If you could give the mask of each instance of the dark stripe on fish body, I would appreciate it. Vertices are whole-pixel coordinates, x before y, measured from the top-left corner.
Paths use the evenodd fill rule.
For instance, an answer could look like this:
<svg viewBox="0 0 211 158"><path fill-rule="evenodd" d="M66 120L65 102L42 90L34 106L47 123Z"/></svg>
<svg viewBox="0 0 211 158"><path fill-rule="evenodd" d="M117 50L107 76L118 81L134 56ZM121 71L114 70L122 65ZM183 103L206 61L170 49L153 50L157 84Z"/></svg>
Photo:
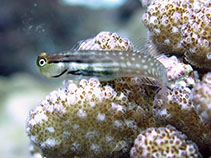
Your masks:
<svg viewBox="0 0 211 158"><path fill-rule="evenodd" d="M87 53L81 52L84 54L73 54L75 53L68 55L51 55L53 56L49 55L47 58L47 60L49 64L54 63L61 63L59 62L69 63L73 62L78 63L86 63L88 64L93 63L97 63L99 59L100 60L102 61L99 61L99 63L103 61L101 60L105 61L109 59L107 57L106 59L106 54L100 55L95 55ZM105 53L105 52L106 51L102 52Z"/></svg>
<svg viewBox="0 0 211 158"><path fill-rule="evenodd" d="M111 75L115 74L110 71L102 71L88 70L77 70L75 71L68 71L67 74L77 75L88 76L102 77L103 76Z"/></svg>
<svg viewBox="0 0 211 158"><path fill-rule="evenodd" d="M62 59L60 60L52 60L48 61L49 65L51 63L61 63L59 62L68 63L72 62L79 63L92 63L95 61L91 61L87 60L86 62L82 60L76 59L75 60L73 59L69 60L71 59Z"/></svg>

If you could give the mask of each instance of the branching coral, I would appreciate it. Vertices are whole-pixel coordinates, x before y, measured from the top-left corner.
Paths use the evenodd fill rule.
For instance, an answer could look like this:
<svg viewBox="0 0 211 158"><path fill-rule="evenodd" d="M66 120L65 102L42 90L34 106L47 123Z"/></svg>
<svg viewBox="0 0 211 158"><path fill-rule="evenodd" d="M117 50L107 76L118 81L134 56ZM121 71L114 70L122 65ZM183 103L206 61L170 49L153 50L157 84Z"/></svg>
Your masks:
<svg viewBox="0 0 211 158"><path fill-rule="evenodd" d="M197 112L206 123L211 124L211 73L207 73L203 78L202 82L196 84L192 91L192 98L194 103L196 107Z"/></svg>
<svg viewBox="0 0 211 158"><path fill-rule="evenodd" d="M210 1L207 2L198 0L191 1L175 0L155 0L148 6L147 11L142 18L145 25L149 30L150 37L158 50L166 53L180 55L184 57L190 63L200 68L205 68L210 70L211 58L210 56L211 52L211 18Z"/></svg>
<svg viewBox="0 0 211 158"><path fill-rule="evenodd" d="M136 139L133 147L130 152L131 158L161 158L165 157L172 158L178 157L179 158L184 158L188 157L195 158L201 157L201 156L196 145L193 142L185 140L188 138L185 135L178 131L173 127L168 125L167 127L155 128L150 128L142 132L141 133Z"/></svg>
<svg viewBox="0 0 211 158"><path fill-rule="evenodd" d="M129 150L130 145L134 139L137 129L136 120L129 116L134 111L133 105L127 101L127 97L122 93L118 94L109 86L100 87L100 83L97 79L91 78L89 81L85 80L81 80L79 85L74 84L70 84L67 89L59 89L52 92L42 101L38 107L31 111L27 126L27 132L34 144L40 147L45 156L50 157L66 157L70 156L91 157L104 157L114 155L120 155Z"/></svg>

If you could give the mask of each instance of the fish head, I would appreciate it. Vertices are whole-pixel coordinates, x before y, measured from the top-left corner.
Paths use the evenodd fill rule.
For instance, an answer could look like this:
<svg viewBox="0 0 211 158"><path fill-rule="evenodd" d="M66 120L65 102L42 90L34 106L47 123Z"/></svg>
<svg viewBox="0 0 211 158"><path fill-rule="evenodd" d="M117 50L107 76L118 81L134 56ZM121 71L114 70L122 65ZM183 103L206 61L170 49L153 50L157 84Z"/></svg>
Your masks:
<svg viewBox="0 0 211 158"><path fill-rule="evenodd" d="M37 59L36 63L39 69L41 74L46 77L49 78L54 78L62 76L67 70L64 64L65 63L57 62L59 63L50 62L51 59L49 58L48 57L45 52L41 52L43 53L40 53Z"/></svg>

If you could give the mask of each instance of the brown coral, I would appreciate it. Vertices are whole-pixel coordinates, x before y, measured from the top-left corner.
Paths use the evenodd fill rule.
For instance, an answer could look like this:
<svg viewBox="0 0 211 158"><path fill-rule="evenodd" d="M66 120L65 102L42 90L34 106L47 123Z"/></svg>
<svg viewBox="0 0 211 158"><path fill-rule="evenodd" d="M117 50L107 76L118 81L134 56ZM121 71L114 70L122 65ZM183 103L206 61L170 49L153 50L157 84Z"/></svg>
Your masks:
<svg viewBox="0 0 211 158"><path fill-rule="evenodd" d="M195 107L191 99L191 91L189 88L181 86L176 86L171 90L169 91L168 98L168 103L167 103L165 111L164 111L160 113L161 117L165 120L167 124L170 124L174 126L179 130L184 133L193 141L197 144L201 152L206 153L211 153L211 147L210 149L211 139L211 134L210 129L211 131L211 126L203 123L198 115L195 110Z"/></svg>
<svg viewBox="0 0 211 158"><path fill-rule="evenodd" d="M149 34L151 39L159 51L171 54L174 54L182 56L191 64L200 68L205 68L210 70L211 58L211 25L211 18L210 2L207 2L199 0L191 0L187 1L179 0L155 0L148 6L147 11L142 18L145 25L149 30Z"/></svg>
<svg viewBox="0 0 211 158"><path fill-rule="evenodd" d="M117 94L111 87L107 86L101 87L99 81L96 79L92 78L88 81L83 79L78 86L73 83L69 85L68 89L59 89L52 92L42 101L38 107L31 111L27 126L27 132L32 142L36 145L40 147L44 155L48 157L69 157L74 156L87 157L101 157L121 155L130 149L131 144L136 135L137 129L137 122L130 115L134 109L134 105L128 102L126 97L123 93Z"/></svg>
<svg viewBox="0 0 211 158"><path fill-rule="evenodd" d="M165 157L172 158L178 157L176 158L187 158L185 157L197 158L201 157L201 156L196 145L193 142L185 140L188 138L185 135L178 131L173 127L169 125L166 127L154 128L150 128L146 130L141 132L141 133L136 139L133 147L130 152L131 158L161 158Z"/></svg>
<svg viewBox="0 0 211 158"><path fill-rule="evenodd" d="M211 61L211 7L205 5L205 6L201 8L199 12L198 12L191 18L187 24L183 26L181 30L183 38L182 43L182 45L186 48L185 57L187 61L191 63L191 64L201 68L206 68L211 69L210 67Z"/></svg>
<svg viewBox="0 0 211 158"><path fill-rule="evenodd" d="M201 82L196 84L192 91L192 99L196 107L197 113L200 115L204 122L211 124L211 72L204 76L202 81Z"/></svg>
<svg viewBox="0 0 211 158"><path fill-rule="evenodd" d="M195 110L195 107L191 99L191 89L180 85L175 86L171 89L168 90L168 101L165 109L154 115L152 112L153 110L153 100L156 93L156 87L153 87L144 85L140 85L137 78L124 78L108 82L106 83L110 85L118 92L123 92L127 96L129 101L134 101L138 105L142 107L141 112L142 115L134 113L134 117L138 119L139 124L138 125L141 130L143 130L149 127L157 127L165 125L170 124L174 126L179 130L186 134L189 138L197 144L203 153L211 153L211 147L210 149L211 139L211 126L204 124Z"/></svg>
<svg viewBox="0 0 211 158"><path fill-rule="evenodd" d="M80 50L115 50L119 50L132 51L134 48L132 43L127 39L123 37L122 37L116 33L106 32L107 31L102 31L93 38L83 41L80 42L77 49Z"/></svg>
<svg viewBox="0 0 211 158"><path fill-rule="evenodd" d="M185 4L178 0L174 1L164 0L155 0L148 6L147 11L143 16L142 19L145 25L149 30L150 36L153 42L159 50L164 51L169 51L166 53L180 53L180 55L184 52L184 48L182 47L181 42L182 36L180 30L181 30L181 26L186 23L189 19L189 14L187 14L187 10L190 8L190 4L186 2Z"/></svg>

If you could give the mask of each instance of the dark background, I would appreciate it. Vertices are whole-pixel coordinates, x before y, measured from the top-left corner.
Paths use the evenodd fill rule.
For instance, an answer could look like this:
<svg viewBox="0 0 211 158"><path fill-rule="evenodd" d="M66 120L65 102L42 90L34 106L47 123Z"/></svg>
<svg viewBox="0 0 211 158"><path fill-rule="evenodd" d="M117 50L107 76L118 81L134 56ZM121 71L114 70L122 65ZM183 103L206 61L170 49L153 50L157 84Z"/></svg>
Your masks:
<svg viewBox="0 0 211 158"><path fill-rule="evenodd" d="M73 6L61 4L59 0L0 0L0 76L9 76L14 73L19 72L28 72L32 74L37 74L38 73L36 69L35 62L37 56L41 51L54 52L70 49L77 41L93 37L98 33L105 30L108 31L117 32L126 25L133 14L137 10L141 8L141 3L137 0L127 0L124 5L117 8L107 9L92 9L82 6Z"/></svg>

